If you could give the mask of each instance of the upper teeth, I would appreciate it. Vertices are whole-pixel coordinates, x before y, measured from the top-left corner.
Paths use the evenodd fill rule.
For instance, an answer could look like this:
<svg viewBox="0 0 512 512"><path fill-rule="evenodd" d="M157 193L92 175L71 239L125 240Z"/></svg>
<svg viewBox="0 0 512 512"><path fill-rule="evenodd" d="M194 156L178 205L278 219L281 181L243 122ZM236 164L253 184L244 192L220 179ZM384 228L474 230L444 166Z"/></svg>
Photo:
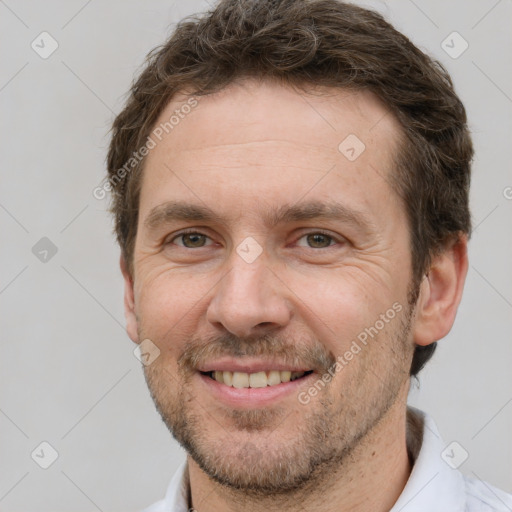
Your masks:
<svg viewBox="0 0 512 512"><path fill-rule="evenodd" d="M236 388L260 388L268 386L273 386L281 383L290 381L303 376L305 372L289 371L281 371L273 370L268 372L262 371L249 374L250 373L225 371L215 371L211 372L212 377L217 381Z"/></svg>

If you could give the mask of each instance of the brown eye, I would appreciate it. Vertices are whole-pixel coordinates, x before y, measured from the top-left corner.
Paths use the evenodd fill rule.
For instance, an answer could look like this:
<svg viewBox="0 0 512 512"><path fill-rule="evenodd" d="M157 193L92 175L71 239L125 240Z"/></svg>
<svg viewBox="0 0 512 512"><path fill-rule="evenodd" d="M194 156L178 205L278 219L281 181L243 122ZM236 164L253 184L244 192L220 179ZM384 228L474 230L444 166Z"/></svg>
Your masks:
<svg viewBox="0 0 512 512"><path fill-rule="evenodd" d="M179 235L172 240L173 242L176 240L181 240L182 244L176 244L188 248L200 248L206 246L206 242L208 238L207 236L197 232L192 232L188 233L183 233Z"/></svg>
<svg viewBox="0 0 512 512"><path fill-rule="evenodd" d="M305 235L307 242L308 246L312 248L325 248L330 246L333 241L333 237L322 233L314 233Z"/></svg>

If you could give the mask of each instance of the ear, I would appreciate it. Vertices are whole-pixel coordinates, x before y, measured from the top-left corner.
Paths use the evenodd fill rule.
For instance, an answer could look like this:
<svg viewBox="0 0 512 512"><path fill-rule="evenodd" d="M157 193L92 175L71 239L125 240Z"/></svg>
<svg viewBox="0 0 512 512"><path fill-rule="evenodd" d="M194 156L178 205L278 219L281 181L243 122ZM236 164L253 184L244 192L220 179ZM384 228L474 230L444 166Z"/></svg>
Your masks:
<svg viewBox="0 0 512 512"><path fill-rule="evenodd" d="M126 330L131 340L136 343L139 343L137 319L135 309L134 289L133 280L128 270L128 266L122 254L119 261L125 284L124 297L124 304L126 324Z"/></svg>
<svg viewBox="0 0 512 512"><path fill-rule="evenodd" d="M460 236L438 255L433 260L429 269L420 286L420 292L416 308L416 319L413 331L415 344L422 346L428 345L446 336L452 328L461 298L468 268L467 247L467 237L465 234Z"/></svg>

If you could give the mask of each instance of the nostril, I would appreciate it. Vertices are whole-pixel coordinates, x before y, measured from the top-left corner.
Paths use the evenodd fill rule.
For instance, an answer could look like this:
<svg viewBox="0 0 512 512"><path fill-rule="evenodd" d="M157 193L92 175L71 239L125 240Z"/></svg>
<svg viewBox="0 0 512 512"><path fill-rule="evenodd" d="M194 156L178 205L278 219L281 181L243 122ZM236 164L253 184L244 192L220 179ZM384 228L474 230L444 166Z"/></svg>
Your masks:
<svg viewBox="0 0 512 512"><path fill-rule="evenodd" d="M265 328L273 325L272 322L264 322L257 324L256 328Z"/></svg>

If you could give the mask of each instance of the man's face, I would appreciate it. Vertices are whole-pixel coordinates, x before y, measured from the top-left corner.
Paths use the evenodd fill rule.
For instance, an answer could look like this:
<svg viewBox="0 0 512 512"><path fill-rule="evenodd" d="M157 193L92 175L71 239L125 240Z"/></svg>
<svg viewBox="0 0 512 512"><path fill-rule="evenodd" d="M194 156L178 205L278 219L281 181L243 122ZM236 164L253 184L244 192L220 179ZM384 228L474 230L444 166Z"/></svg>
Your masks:
<svg viewBox="0 0 512 512"><path fill-rule="evenodd" d="M150 340L160 349L160 356L145 368L148 385L163 420L201 468L216 480L237 488L270 493L297 488L318 472L341 463L381 419L404 407L413 345L410 329L414 318L408 299L411 277L409 233L404 207L389 184L399 125L375 97L368 93L331 90L322 96L298 93L279 85L249 83L234 86L202 99L148 154L142 182L138 229L134 254L134 314L128 330L135 341ZM187 98L181 97L168 106L155 126L168 120Z"/></svg>

